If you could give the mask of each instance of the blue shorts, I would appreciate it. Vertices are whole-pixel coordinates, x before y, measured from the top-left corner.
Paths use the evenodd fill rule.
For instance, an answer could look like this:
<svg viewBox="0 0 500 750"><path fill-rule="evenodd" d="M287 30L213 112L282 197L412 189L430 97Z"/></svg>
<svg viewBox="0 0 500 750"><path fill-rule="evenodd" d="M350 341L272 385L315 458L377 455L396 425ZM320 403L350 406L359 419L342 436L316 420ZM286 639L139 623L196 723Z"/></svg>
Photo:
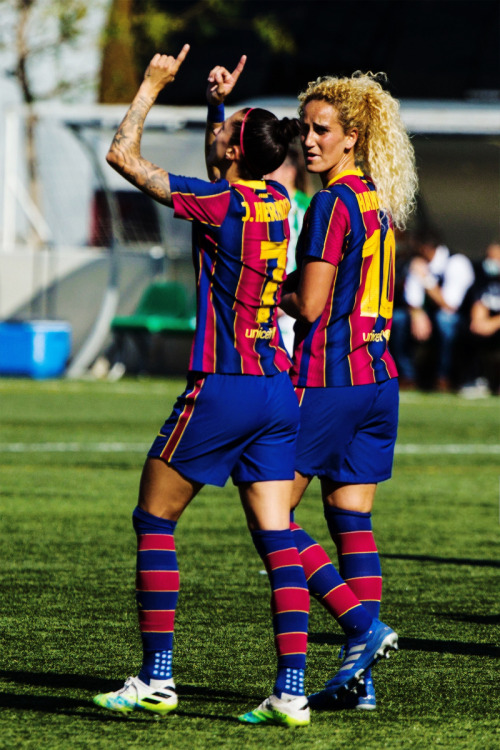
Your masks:
<svg viewBox="0 0 500 750"><path fill-rule="evenodd" d="M377 483L391 477L398 420L399 391L397 379L391 379L382 383L356 386L296 389L300 404L300 426L297 444L296 468L302 475L328 478L336 482L359 484Z"/></svg>
<svg viewBox="0 0 500 750"><path fill-rule="evenodd" d="M296 396L287 372L271 376L208 374L189 373L185 391L178 398L171 413L149 451L148 456L163 459L189 480L223 487L230 475L235 483L294 479L296 441L299 419L299 408Z"/></svg>

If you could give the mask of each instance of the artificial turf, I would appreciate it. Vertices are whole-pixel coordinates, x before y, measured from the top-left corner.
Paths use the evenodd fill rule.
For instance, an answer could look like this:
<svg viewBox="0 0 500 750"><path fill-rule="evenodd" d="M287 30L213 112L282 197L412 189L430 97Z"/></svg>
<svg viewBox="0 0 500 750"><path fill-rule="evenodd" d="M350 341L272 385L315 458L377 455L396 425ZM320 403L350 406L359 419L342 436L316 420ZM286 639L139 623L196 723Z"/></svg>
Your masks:
<svg viewBox="0 0 500 750"><path fill-rule="evenodd" d="M412 393L402 395L399 438L393 479L379 486L374 514L374 525L384 573L383 619L400 632L400 653L374 668L377 711L314 713L310 727L295 730L240 725L236 715L256 706L271 691L275 666L267 580L247 532L237 493L230 482L223 490L206 487L189 508L177 526L176 539L181 575L181 592L176 623L174 669L180 700L178 712L162 720L137 714L127 718L108 713L91 703L93 694L118 687L140 665L140 642L136 622L134 595L135 541L131 520L144 453L184 384L180 380L124 380L117 383L0 380L0 504L2 518L0 585L0 748L138 748L157 749L282 748L460 748L488 750L500 746L499 694L499 526L500 400L493 397L470 402L455 396ZM315 690L336 671L341 632L325 611L312 601L306 689ZM322 515L318 484L313 482L296 518L334 554Z"/></svg>

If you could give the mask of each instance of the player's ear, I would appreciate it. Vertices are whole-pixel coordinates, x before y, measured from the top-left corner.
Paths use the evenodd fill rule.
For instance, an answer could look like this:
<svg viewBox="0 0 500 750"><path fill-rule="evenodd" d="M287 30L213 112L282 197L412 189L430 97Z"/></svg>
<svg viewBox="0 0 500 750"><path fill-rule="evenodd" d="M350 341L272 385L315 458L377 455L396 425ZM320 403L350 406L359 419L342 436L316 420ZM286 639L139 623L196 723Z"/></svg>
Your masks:
<svg viewBox="0 0 500 750"><path fill-rule="evenodd" d="M358 136L359 132L357 128L352 128L345 134L346 136L346 148L350 149L354 147L358 139Z"/></svg>
<svg viewBox="0 0 500 750"><path fill-rule="evenodd" d="M230 161L237 161L240 159L241 151L239 146L235 145L231 145L227 147L225 155L226 159Z"/></svg>

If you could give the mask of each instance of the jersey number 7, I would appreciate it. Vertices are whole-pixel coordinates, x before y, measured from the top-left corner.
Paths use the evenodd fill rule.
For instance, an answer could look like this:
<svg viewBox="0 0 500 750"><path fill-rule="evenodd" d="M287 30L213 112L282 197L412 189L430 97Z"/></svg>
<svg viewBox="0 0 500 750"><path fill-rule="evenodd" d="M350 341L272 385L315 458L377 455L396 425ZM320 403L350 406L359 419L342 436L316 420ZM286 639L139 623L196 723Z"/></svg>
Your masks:
<svg viewBox="0 0 500 750"><path fill-rule="evenodd" d="M258 311L256 321L258 323L265 323L271 321L272 309L276 304L276 294L280 284L283 280L286 265L288 240L284 240L279 242L265 241L261 241L261 247L260 258L267 260L277 260L276 265L271 269L267 266L266 271L267 276L271 270L271 277L265 281L261 297L261 306Z"/></svg>

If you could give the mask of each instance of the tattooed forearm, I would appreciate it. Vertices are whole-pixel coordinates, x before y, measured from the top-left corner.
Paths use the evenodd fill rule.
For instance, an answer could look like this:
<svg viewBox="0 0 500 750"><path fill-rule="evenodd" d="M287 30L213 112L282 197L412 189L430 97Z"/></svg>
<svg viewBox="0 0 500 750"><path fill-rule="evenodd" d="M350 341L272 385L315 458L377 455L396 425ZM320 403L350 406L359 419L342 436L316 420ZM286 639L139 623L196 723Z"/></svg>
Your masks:
<svg viewBox="0 0 500 750"><path fill-rule="evenodd" d="M156 200L167 205L171 205L171 197L168 173L154 164L144 159L139 159L136 165L134 184L139 188Z"/></svg>
<svg viewBox="0 0 500 750"><path fill-rule="evenodd" d="M140 149L145 119L156 97L145 95L140 89L114 137L107 156L108 163L127 180L148 194L156 200L168 205L172 205L168 172L153 164L142 157Z"/></svg>

